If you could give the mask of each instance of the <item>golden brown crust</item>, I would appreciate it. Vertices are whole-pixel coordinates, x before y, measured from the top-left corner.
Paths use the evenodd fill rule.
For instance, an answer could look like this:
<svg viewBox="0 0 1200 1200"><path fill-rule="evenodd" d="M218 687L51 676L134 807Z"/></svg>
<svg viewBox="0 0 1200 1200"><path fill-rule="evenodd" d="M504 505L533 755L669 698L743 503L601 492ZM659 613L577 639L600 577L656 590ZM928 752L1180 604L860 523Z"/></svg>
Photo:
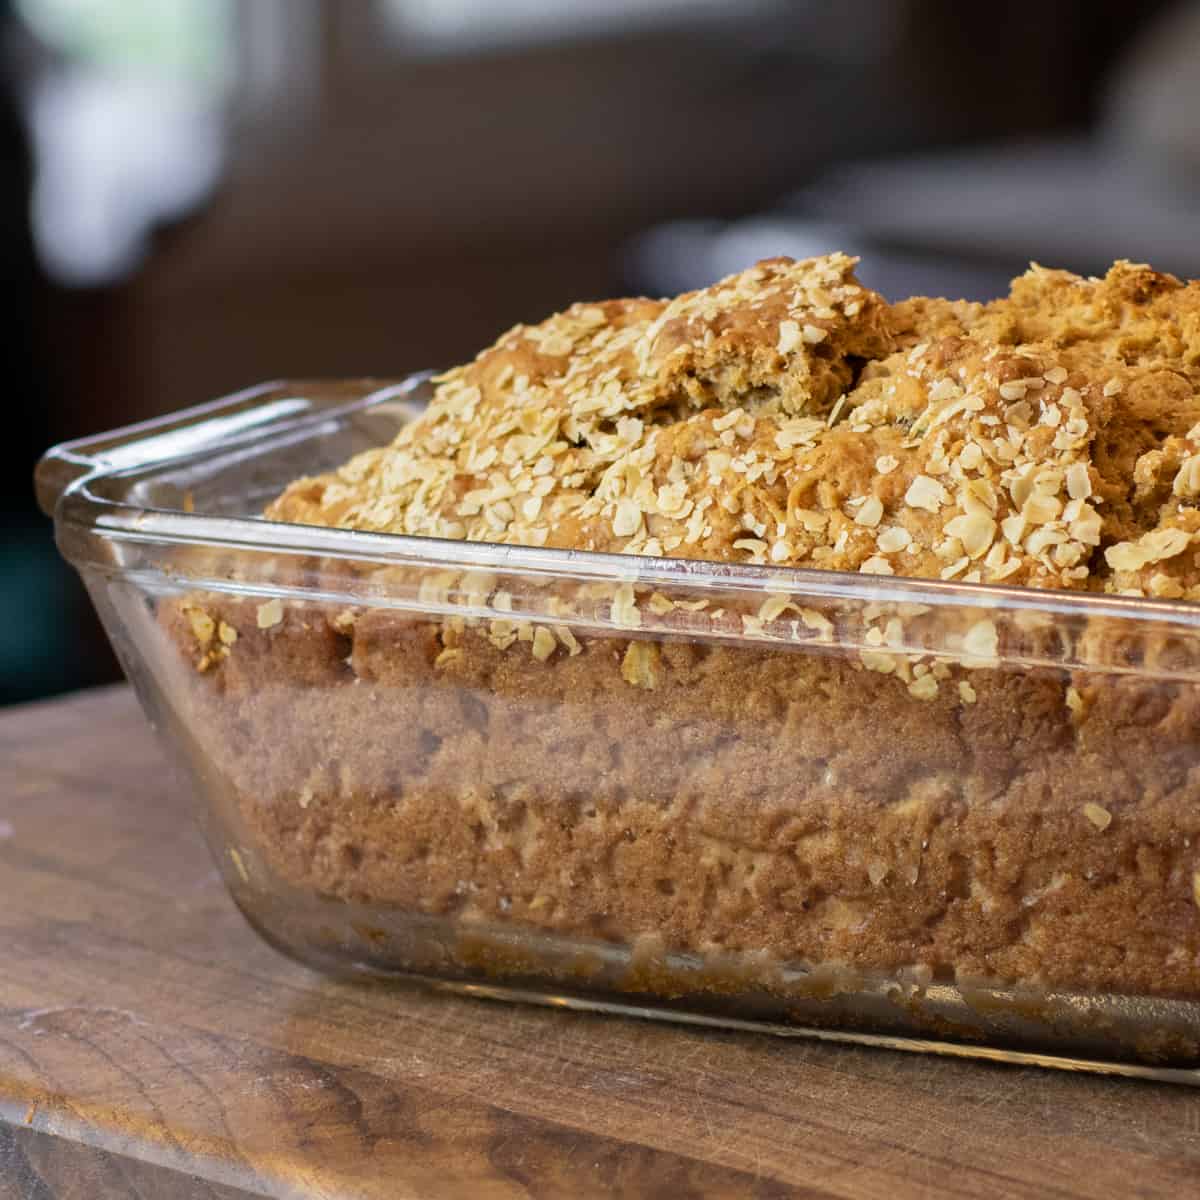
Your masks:
<svg viewBox="0 0 1200 1200"><path fill-rule="evenodd" d="M774 259L712 287L668 302L643 300L575 306L538 326L514 328L472 364L444 375L427 414L386 449L361 455L335 476L298 482L269 512L278 519L481 540L656 554L746 559L748 552L732 543L750 537L770 503L750 506L748 525L737 521L743 509L712 511L715 497L730 497L758 481L760 471L733 463L763 439L761 466L779 494L773 458L792 454L774 443L782 427L823 428L830 407L852 381L856 363L891 349L883 300L853 281L853 260L835 255L802 263Z"/></svg>
<svg viewBox="0 0 1200 1200"><path fill-rule="evenodd" d="M1192 541L1159 530L1185 530L1200 484L1190 433L1200 420L1200 286L1121 262L1099 281L1035 267L1014 282L1011 296L988 305L916 297L890 307L854 280L852 259L836 255L797 263L781 258L671 301L631 300L576 306L536 327L517 327L471 364L444 375L428 411L389 446L364 453L331 475L296 482L267 512L284 521L533 545L1049 587L1200 596ZM1167 568L1130 571L1140 555ZM1158 531L1145 555L1138 539Z"/></svg>

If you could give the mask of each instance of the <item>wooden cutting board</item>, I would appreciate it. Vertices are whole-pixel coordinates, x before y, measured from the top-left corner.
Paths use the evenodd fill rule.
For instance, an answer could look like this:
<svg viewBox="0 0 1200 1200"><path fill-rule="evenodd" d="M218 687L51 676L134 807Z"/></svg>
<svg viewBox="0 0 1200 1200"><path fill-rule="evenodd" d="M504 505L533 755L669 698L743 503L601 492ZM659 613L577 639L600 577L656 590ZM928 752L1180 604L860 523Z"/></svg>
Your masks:
<svg viewBox="0 0 1200 1200"><path fill-rule="evenodd" d="M333 983L277 955L258 940L233 908L129 692L111 689L0 714L0 1198L388 1197L403 1198L776 1197L1179 1197L1200 1195L1200 1090L705 1030L442 996L415 989Z"/></svg>

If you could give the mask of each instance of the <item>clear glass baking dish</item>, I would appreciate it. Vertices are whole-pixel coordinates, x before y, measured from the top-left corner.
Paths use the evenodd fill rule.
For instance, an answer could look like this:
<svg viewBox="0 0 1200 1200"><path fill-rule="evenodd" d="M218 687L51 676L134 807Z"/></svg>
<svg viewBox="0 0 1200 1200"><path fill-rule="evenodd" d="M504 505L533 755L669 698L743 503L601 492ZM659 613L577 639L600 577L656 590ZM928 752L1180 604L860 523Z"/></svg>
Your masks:
<svg viewBox="0 0 1200 1200"><path fill-rule="evenodd" d="M468 993L1200 1083L1200 611L1187 603L390 536L271 523L255 515L289 482L389 440L427 398L427 375L401 382L272 383L176 416L50 450L38 467L38 492L65 556L79 569L148 715L180 769L232 894L251 924L276 947L324 971L412 979Z"/></svg>

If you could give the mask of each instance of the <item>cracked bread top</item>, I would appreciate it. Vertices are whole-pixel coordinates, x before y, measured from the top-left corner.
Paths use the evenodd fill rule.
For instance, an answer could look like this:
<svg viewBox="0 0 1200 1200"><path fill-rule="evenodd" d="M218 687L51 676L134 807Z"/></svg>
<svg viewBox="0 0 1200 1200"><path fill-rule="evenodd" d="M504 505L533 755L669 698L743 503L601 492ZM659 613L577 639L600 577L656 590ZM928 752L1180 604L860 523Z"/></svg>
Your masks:
<svg viewBox="0 0 1200 1200"><path fill-rule="evenodd" d="M333 473L295 481L266 511L271 519L344 528L528 545L1200 599L1200 285L1120 261L1101 280L1035 267L1014 282L1010 295L986 305L917 297L891 305L855 280L853 258L836 254L797 262L782 257L673 300L630 299L576 305L536 326L516 326L471 363L441 375L428 410L388 445L363 452Z"/></svg>

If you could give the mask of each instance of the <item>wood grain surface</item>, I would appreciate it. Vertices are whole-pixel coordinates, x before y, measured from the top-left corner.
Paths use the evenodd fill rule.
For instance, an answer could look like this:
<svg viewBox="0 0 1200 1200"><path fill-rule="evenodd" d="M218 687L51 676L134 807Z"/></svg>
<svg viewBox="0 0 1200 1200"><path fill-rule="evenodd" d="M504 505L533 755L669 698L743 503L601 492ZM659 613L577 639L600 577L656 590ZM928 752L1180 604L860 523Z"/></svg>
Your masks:
<svg viewBox="0 0 1200 1200"><path fill-rule="evenodd" d="M241 1196L430 1198L751 1197L1200 1197L1200 1092L1182 1087L998 1066L462 999L416 989L334 983L282 958L259 941L233 908L129 692L113 689L0 714L0 1200L117 1197L223 1200Z"/></svg>

